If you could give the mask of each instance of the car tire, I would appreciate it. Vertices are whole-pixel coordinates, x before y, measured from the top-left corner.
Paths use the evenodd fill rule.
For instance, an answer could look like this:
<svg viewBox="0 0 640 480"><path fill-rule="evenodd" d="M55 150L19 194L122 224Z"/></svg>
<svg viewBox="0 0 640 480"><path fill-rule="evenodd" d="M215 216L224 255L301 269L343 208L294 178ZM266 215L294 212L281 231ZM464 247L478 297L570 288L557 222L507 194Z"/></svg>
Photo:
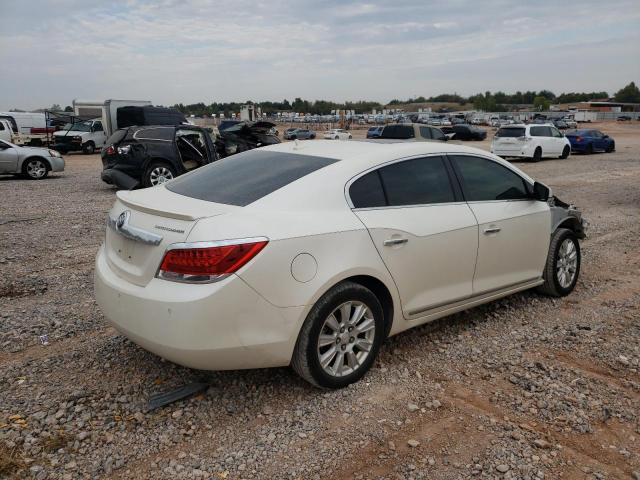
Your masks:
<svg viewBox="0 0 640 480"><path fill-rule="evenodd" d="M611 153L615 151L615 142L611 142L611 144L607 147L606 152L607 153Z"/></svg>
<svg viewBox="0 0 640 480"><path fill-rule="evenodd" d="M91 154L95 153L95 145L93 141L88 141L83 145L82 150L84 154Z"/></svg>
<svg viewBox="0 0 640 480"><path fill-rule="evenodd" d="M357 283L346 281L337 285L323 295L311 309L300 331L292 357L291 366L303 379L318 387L332 389L342 388L361 379L374 362L385 335L384 313L378 298L367 288Z"/></svg>
<svg viewBox="0 0 640 480"><path fill-rule="evenodd" d="M145 171L143 179L143 185L146 187L150 187L158 185L170 180L177 176L175 169L170 164L163 162L155 161L150 164Z"/></svg>
<svg viewBox="0 0 640 480"><path fill-rule="evenodd" d="M570 153L570 148L569 146L565 146L563 150L562 155L558 158L563 159L565 159L569 157Z"/></svg>
<svg viewBox="0 0 640 480"><path fill-rule="evenodd" d="M564 228L559 228L553 233L543 274L544 283L537 290L541 293L549 296L558 297L566 296L573 291L579 277L581 261L581 252L579 242L575 233L571 230Z"/></svg>
<svg viewBox="0 0 640 480"><path fill-rule="evenodd" d="M334 140L338 140L339 138L340 137L336 136L335 135Z"/></svg>
<svg viewBox="0 0 640 480"><path fill-rule="evenodd" d="M348 136L348 139L352 139L353 138L351 134Z"/></svg>
<svg viewBox="0 0 640 480"><path fill-rule="evenodd" d="M589 155L594 153L593 144L588 144L585 150L585 154L587 154Z"/></svg>
<svg viewBox="0 0 640 480"><path fill-rule="evenodd" d="M534 162L539 162L542 158L542 151L541 147L537 147L534 152L533 157L531 157L531 161Z"/></svg>
<svg viewBox="0 0 640 480"><path fill-rule="evenodd" d="M36 157L25 160L22 166L22 175L26 178L32 180L38 180L43 179L47 177L50 170L50 167L47 161L41 158Z"/></svg>

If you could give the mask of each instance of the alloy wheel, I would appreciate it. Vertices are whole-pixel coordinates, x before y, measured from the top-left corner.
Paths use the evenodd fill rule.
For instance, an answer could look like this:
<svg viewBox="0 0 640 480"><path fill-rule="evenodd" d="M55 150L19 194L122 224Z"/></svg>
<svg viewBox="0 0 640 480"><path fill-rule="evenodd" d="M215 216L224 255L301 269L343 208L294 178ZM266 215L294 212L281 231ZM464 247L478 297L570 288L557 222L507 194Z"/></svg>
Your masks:
<svg viewBox="0 0 640 480"><path fill-rule="evenodd" d="M46 175L47 171L46 165L40 160L30 160L26 167L26 171L30 178L39 179Z"/></svg>
<svg viewBox="0 0 640 480"><path fill-rule="evenodd" d="M574 280L577 269L578 256L576 247L573 240L571 238L567 238L562 243L558 251L558 256L556 264L556 274L559 284L564 288L568 288Z"/></svg>
<svg viewBox="0 0 640 480"><path fill-rule="evenodd" d="M173 175L171 171L167 168L163 166L157 166L151 170L149 178L151 186L155 186L161 184L173 179Z"/></svg>
<svg viewBox="0 0 640 480"><path fill-rule="evenodd" d="M344 303L334 310L325 320L318 339L317 353L321 368L328 374L335 377L341 377L354 372L362 365L372 350L376 327L373 315L369 307L364 303L357 301L350 301Z"/></svg>

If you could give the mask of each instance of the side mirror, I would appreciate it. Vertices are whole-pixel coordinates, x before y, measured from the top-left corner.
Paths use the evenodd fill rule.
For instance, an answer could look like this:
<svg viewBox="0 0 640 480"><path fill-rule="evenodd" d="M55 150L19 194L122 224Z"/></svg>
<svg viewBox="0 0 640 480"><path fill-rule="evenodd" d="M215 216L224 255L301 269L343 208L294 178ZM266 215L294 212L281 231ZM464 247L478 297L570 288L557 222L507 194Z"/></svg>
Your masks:
<svg viewBox="0 0 640 480"><path fill-rule="evenodd" d="M533 186L532 196L535 200L542 201L548 201L550 194L550 189L543 184L536 181Z"/></svg>
<svg viewBox="0 0 640 480"><path fill-rule="evenodd" d="M608 139L609 137L610 136L605 134L603 137L603 138Z"/></svg>

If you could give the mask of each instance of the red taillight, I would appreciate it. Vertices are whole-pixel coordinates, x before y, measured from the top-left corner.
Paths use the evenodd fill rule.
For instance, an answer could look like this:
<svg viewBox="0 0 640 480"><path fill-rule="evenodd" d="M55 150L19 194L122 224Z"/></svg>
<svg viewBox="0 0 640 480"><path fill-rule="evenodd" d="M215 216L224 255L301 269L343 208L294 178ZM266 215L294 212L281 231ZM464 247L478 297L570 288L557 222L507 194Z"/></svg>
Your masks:
<svg viewBox="0 0 640 480"><path fill-rule="evenodd" d="M106 152L107 155L113 155L117 152L116 151L113 145L111 145L107 147Z"/></svg>
<svg viewBox="0 0 640 480"><path fill-rule="evenodd" d="M578 136L577 138L576 136L576 142L580 142L582 141L582 137Z"/></svg>
<svg viewBox="0 0 640 480"><path fill-rule="evenodd" d="M237 271L259 253L267 244L268 240L229 244L225 242L203 242L199 244L185 244L185 248L173 248L166 252L158 271L158 277L169 280L198 283L211 282L219 280Z"/></svg>

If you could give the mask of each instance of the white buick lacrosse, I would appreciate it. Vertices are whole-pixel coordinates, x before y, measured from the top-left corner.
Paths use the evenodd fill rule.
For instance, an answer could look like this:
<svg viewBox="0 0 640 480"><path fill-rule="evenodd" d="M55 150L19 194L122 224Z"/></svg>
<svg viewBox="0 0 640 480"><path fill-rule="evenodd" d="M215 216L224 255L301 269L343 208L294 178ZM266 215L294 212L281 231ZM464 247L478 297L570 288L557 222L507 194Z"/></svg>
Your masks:
<svg viewBox="0 0 640 480"><path fill-rule="evenodd" d="M319 387L340 388L360 379L371 366L385 338L429 321L532 287L552 296L568 295L576 286L581 262L579 239L584 238L586 224L578 210L550 195L549 189L500 158L479 149L441 143L389 143L313 141L300 144L286 143L248 151L210 164L160 186L132 192L120 191L107 219L106 238L96 257L95 296L105 316L116 329L139 345L171 361L194 368L212 370L290 366L305 379Z"/></svg>

